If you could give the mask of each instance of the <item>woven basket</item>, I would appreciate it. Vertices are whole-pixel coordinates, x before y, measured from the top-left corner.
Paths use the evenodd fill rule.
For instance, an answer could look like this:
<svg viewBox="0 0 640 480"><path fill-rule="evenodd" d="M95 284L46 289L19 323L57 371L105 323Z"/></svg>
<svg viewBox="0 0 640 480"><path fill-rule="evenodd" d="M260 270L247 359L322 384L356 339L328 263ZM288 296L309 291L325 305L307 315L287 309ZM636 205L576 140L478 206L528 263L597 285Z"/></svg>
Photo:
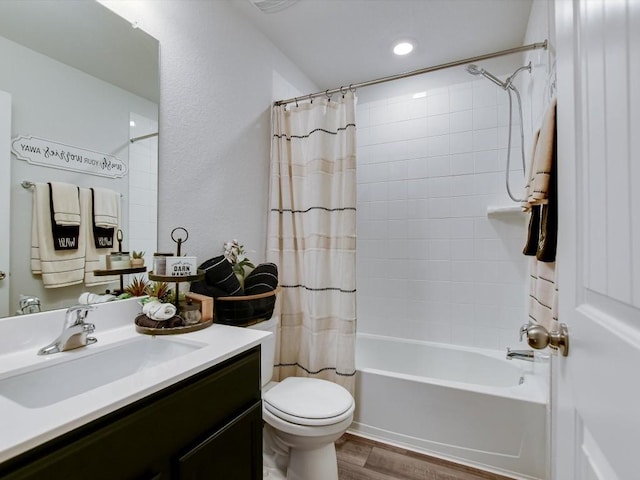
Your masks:
<svg viewBox="0 0 640 480"><path fill-rule="evenodd" d="M214 300L214 322L217 323L236 326L247 326L258 323L264 320L268 320L272 316L278 292L281 290L279 286L275 290L260 294L244 296L219 297Z"/></svg>

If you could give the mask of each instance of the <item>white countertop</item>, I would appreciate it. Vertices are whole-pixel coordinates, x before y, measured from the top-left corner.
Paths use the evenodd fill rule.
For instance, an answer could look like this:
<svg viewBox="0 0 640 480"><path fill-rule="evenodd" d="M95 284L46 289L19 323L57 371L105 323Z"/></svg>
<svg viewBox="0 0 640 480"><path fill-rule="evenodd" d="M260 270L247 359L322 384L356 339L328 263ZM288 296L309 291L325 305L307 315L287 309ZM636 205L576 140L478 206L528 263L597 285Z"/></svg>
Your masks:
<svg viewBox="0 0 640 480"><path fill-rule="evenodd" d="M255 330L214 324L210 327L195 332L165 337L201 344L201 348L86 392L56 403L39 408L29 408L0 395L0 462L4 461L82 425L149 395L232 357L261 343L271 333ZM38 367L90 355L102 349L133 338L146 337L150 342L159 337L138 334L133 323L135 312L140 310L137 302L124 301L101 305L95 312L91 312L87 321L95 324L96 328L93 334L99 341L95 344L65 352L44 356L37 356L37 350L56 338L62 326L65 311L51 312L0 320L0 379L13 375L16 371L31 370ZM43 343L42 329L48 335Z"/></svg>

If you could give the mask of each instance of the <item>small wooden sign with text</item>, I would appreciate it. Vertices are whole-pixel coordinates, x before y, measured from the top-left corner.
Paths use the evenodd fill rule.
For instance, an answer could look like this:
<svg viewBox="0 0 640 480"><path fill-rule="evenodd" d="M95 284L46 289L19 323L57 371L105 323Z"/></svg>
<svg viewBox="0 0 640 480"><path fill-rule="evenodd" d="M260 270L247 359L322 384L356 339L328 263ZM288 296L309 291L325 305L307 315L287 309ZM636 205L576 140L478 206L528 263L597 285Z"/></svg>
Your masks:
<svg viewBox="0 0 640 480"><path fill-rule="evenodd" d="M30 164L80 172L100 176L115 178L121 178L127 174L128 168L126 164L113 155L71 146L53 141L31 136L18 136L12 140L12 152L18 159L26 161Z"/></svg>

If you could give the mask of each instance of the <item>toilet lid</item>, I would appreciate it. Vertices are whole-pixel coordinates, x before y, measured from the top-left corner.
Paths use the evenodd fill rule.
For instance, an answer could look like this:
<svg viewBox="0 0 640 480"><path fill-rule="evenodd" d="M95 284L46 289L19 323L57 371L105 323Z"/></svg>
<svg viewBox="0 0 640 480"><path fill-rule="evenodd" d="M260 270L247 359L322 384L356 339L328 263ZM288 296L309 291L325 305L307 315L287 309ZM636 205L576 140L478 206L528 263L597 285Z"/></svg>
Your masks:
<svg viewBox="0 0 640 480"><path fill-rule="evenodd" d="M354 401L350 393L344 388L334 383L319 379L295 377L289 377L276 385L264 394L265 407L273 414L287 420L292 417L294 422L302 424L335 423L343 419L336 417L341 417L353 407ZM315 421L306 423L305 419ZM325 422L318 422L318 420L328 420Z"/></svg>

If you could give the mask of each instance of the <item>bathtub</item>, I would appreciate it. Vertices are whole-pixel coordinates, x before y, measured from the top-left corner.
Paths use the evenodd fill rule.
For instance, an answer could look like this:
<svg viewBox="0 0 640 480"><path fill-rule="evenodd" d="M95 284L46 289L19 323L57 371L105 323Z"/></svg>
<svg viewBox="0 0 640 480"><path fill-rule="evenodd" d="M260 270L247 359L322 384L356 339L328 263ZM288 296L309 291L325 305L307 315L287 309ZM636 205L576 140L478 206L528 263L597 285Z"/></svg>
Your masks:
<svg viewBox="0 0 640 480"><path fill-rule="evenodd" d="M520 479L547 479L547 364L505 359L505 352L457 347L448 345L399 339L358 333L356 352L356 410L350 432L416 451Z"/></svg>

